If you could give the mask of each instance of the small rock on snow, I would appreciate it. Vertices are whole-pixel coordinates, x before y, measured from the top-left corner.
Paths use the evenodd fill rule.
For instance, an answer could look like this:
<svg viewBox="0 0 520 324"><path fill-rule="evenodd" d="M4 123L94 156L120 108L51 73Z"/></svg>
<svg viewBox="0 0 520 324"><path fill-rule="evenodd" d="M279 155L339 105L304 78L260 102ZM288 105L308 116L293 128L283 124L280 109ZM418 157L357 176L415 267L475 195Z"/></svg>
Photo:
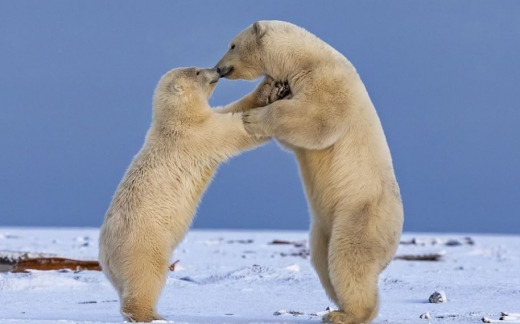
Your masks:
<svg viewBox="0 0 520 324"><path fill-rule="evenodd" d="M447 300L446 295L444 291L435 291L429 298L429 303L443 303L447 302Z"/></svg>
<svg viewBox="0 0 520 324"><path fill-rule="evenodd" d="M460 241L455 239L451 239L449 240L444 244L447 246L459 246L464 244Z"/></svg>

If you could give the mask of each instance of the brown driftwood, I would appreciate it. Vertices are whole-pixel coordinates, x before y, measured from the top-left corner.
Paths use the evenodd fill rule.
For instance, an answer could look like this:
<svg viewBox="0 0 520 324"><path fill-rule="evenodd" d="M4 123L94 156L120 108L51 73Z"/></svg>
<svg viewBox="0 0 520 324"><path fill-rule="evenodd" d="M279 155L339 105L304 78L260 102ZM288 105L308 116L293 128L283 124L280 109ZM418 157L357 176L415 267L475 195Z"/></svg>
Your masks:
<svg viewBox="0 0 520 324"><path fill-rule="evenodd" d="M75 271L89 270L100 271L102 270L98 261L91 261L79 260L56 257L40 257L38 258L34 258L21 260L15 263L11 272L16 273L24 272L28 272L28 270L60 270L67 269Z"/></svg>
<svg viewBox="0 0 520 324"><path fill-rule="evenodd" d="M38 257L34 258L28 258L4 263L7 267L7 271L15 273L26 273L30 270L62 270L67 269L75 271L91 270L92 271L102 271L101 267L98 261L90 260L79 260L57 257ZM169 266L169 271L174 271L175 267L179 260L177 260Z"/></svg>

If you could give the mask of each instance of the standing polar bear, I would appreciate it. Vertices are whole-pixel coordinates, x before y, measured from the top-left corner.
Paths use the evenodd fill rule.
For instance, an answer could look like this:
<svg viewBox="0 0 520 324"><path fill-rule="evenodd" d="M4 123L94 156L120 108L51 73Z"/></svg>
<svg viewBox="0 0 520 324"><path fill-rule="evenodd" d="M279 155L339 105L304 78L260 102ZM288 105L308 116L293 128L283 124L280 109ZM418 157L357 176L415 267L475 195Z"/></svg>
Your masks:
<svg viewBox="0 0 520 324"><path fill-rule="evenodd" d="M207 102L220 76L215 69L184 68L171 70L160 79L154 94L152 125L146 136L145 144L128 169L114 196L101 229L99 258L104 272L119 294L122 315L129 321L144 322L162 319L156 312L156 304L167 276L170 255L185 234L191 222L198 203L219 164L242 151L259 145L267 140L250 135L245 131L240 114L223 114L227 112L238 112L264 105L275 99L278 91L267 78L251 94L219 111L212 111Z"/></svg>
<svg viewBox="0 0 520 324"><path fill-rule="evenodd" d="M217 65L220 75L230 79L254 79L264 75L289 84L293 98L274 102L264 107L244 112L243 119L246 130L251 134L259 136L273 136L284 146L295 152L309 203L313 212L310 240L312 262L329 297L340 309L326 315L324 320L336 323L352 324L367 323L374 319L378 312L378 276L391 260L398 246L403 224L403 210L398 186L394 173L390 152L379 119L363 83L352 64L335 49L302 28L286 22L276 21L259 21L242 31L230 44L228 51Z"/></svg>

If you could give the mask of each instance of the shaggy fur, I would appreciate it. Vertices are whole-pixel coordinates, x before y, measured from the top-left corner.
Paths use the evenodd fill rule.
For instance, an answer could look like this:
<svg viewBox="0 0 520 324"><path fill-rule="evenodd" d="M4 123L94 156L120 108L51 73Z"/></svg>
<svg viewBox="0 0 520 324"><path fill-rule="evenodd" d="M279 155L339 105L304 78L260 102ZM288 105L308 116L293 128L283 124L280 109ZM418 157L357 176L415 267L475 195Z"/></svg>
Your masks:
<svg viewBox="0 0 520 324"><path fill-rule="evenodd" d="M280 82L288 82L292 93L292 98L274 102L264 107L244 112L243 119L246 130L253 135L275 137L281 144L295 152L310 207L313 213L310 235L312 262L330 299L338 305L339 310L328 314L324 320L336 323L352 324L367 323L376 317L378 312L378 275L391 260L396 250L402 230L403 212L399 189L394 173L390 152L379 119L363 83L352 64L339 52L304 29L286 22L276 21L260 21L248 27L232 40L228 51L217 65L220 75L232 79L254 79L264 74Z"/></svg>
<svg viewBox="0 0 520 324"><path fill-rule="evenodd" d="M188 230L199 201L220 163L244 150L250 149L263 143L268 139L249 135L244 128L240 113L233 114L225 112L238 112L266 104L272 100L271 92L276 93L270 80L265 81L254 91L243 99L220 110L211 110L208 100L219 78L218 73L213 69L184 68L171 70L161 78L155 90L153 108L153 121L142 148L129 167L114 196L101 229L99 258L104 272L119 294L122 315L130 322L147 322L161 318L156 311L156 304L167 276L170 255Z"/></svg>

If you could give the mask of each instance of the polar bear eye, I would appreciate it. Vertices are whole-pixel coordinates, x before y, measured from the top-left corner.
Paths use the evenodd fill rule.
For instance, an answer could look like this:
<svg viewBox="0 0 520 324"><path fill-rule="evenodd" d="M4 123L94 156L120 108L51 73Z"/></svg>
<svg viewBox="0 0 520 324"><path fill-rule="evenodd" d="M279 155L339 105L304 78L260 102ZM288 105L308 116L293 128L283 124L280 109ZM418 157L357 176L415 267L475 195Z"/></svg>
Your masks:
<svg viewBox="0 0 520 324"><path fill-rule="evenodd" d="M235 44L232 44L230 48L232 51L235 47Z"/></svg>

